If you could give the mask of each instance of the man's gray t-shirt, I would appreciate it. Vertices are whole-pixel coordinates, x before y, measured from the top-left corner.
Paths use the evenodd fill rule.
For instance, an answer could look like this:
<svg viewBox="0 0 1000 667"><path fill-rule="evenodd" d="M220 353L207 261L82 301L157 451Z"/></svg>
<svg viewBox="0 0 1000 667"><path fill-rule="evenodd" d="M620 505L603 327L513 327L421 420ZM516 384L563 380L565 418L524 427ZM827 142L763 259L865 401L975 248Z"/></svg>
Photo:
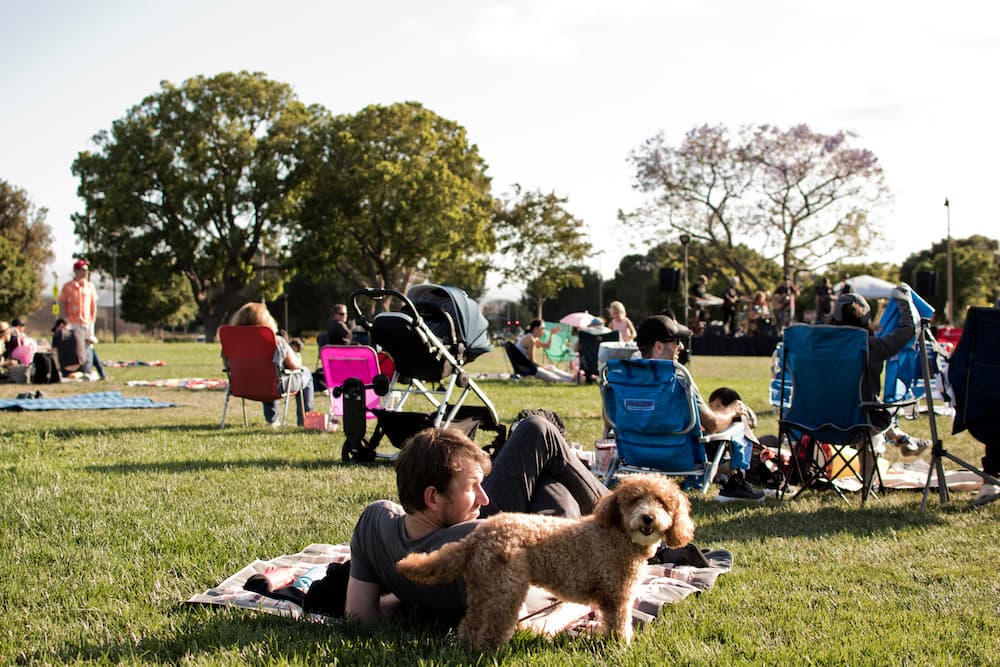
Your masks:
<svg viewBox="0 0 1000 667"><path fill-rule="evenodd" d="M401 506L388 500L381 500L368 505L359 519L351 539L351 577L360 581L379 584L382 594L393 593L406 605L450 622L456 621L464 615L466 604L464 582L460 579L445 585L429 586L418 584L406 578L396 570L396 563L411 552L431 552L446 544L460 540L475 528L479 521L470 521L437 530L418 540L409 540L405 530L405 512Z"/></svg>

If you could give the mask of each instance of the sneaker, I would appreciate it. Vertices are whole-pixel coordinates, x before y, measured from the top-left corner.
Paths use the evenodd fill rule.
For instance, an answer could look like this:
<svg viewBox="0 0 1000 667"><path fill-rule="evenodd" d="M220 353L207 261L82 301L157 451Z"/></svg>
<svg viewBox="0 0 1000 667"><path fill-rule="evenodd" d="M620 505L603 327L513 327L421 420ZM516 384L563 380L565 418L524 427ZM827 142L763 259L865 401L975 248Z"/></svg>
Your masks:
<svg viewBox="0 0 1000 667"><path fill-rule="evenodd" d="M988 484L984 484L973 499L973 505L982 505L996 499L997 496L1000 496L1000 485Z"/></svg>
<svg viewBox="0 0 1000 667"><path fill-rule="evenodd" d="M716 497L716 501L721 502L741 501L758 502L762 502L765 497L764 492L753 488L746 480L742 473L738 471L734 471L729 477L721 489Z"/></svg>
<svg viewBox="0 0 1000 667"><path fill-rule="evenodd" d="M899 436L895 439L895 443L898 447L900 452L903 456L910 457L918 456L931 446L931 441L926 439L916 438L910 438L908 435L904 434Z"/></svg>

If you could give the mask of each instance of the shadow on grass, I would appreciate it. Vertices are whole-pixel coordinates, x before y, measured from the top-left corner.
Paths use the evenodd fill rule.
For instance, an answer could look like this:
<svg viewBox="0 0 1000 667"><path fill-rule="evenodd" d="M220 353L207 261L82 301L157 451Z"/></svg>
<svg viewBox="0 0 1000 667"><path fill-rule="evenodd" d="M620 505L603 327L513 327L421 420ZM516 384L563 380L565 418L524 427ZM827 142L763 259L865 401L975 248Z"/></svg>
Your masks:
<svg viewBox="0 0 1000 667"><path fill-rule="evenodd" d="M84 468L86 472L122 474L157 472L164 473L186 473L196 471L257 468L264 469L291 468L306 470L325 470L333 466L367 468L378 468L385 467L387 462L383 461L367 462L344 462L340 459L327 459L291 460L287 458L272 458L234 460L230 459L221 460L215 459L164 461L160 462L137 462L106 465L91 465Z"/></svg>
<svg viewBox="0 0 1000 667"><path fill-rule="evenodd" d="M842 503L814 508L792 501L750 508L733 514L732 510L711 502L698 503L697 513L706 518L699 527L699 538L708 542L724 538L726 541L753 542L763 537L822 539L841 534L863 537L895 534L899 531L916 527L945 525L949 523L944 517L897 505L880 504L871 500L863 508L853 499L852 504Z"/></svg>
<svg viewBox="0 0 1000 667"><path fill-rule="evenodd" d="M168 614L175 619L164 627L171 628L155 636L133 637L133 641L73 643L61 647L58 656L63 661L127 662L138 658L143 661L174 662L194 659L198 662L215 658L228 662L235 657L243 664L397 664L417 664L420 660L439 664L467 664L475 659L444 625L403 617L381 625L364 627L349 622L315 623L237 610L181 605ZM552 646L552 641L519 632L510 650L534 652ZM52 657L48 652L38 652L37 659Z"/></svg>

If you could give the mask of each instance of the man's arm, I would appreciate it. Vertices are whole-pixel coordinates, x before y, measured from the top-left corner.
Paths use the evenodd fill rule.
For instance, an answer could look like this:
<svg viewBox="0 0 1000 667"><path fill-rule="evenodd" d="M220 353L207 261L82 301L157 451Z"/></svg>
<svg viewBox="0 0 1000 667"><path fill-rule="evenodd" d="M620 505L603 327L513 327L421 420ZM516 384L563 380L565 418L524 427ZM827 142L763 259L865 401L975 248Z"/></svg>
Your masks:
<svg viewBox="0 0 1000 667"><path fill-rule="evenodd" d="M396 595L389 594L384 596L380 595L380 586L376 583L367 582L349 577L345 605L345 615L356 619L365 624L369 624L392 617L399 608L400 602Z"/></svg>

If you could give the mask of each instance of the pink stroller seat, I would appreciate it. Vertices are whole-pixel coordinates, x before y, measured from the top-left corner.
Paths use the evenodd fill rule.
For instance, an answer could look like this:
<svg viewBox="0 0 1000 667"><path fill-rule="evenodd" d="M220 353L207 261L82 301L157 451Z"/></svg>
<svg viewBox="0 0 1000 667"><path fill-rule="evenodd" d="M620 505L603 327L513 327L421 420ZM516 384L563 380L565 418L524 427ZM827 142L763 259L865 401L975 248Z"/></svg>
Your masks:
<svg viewBox="0 0 1000 667"><path fill-rule="evenodd" d="M334 397L333 389L342 385L347 378L357 378L366 385L370 385L374 377L380 372L377 354L372 347L353 345L349 346L327 345L320 349L320 357L330 401L330 414L339 419L343 414L343 396ZM374 419L375 415L370 411L381 407L382 398L372 389L365 390L366 419Z"/></svg>

